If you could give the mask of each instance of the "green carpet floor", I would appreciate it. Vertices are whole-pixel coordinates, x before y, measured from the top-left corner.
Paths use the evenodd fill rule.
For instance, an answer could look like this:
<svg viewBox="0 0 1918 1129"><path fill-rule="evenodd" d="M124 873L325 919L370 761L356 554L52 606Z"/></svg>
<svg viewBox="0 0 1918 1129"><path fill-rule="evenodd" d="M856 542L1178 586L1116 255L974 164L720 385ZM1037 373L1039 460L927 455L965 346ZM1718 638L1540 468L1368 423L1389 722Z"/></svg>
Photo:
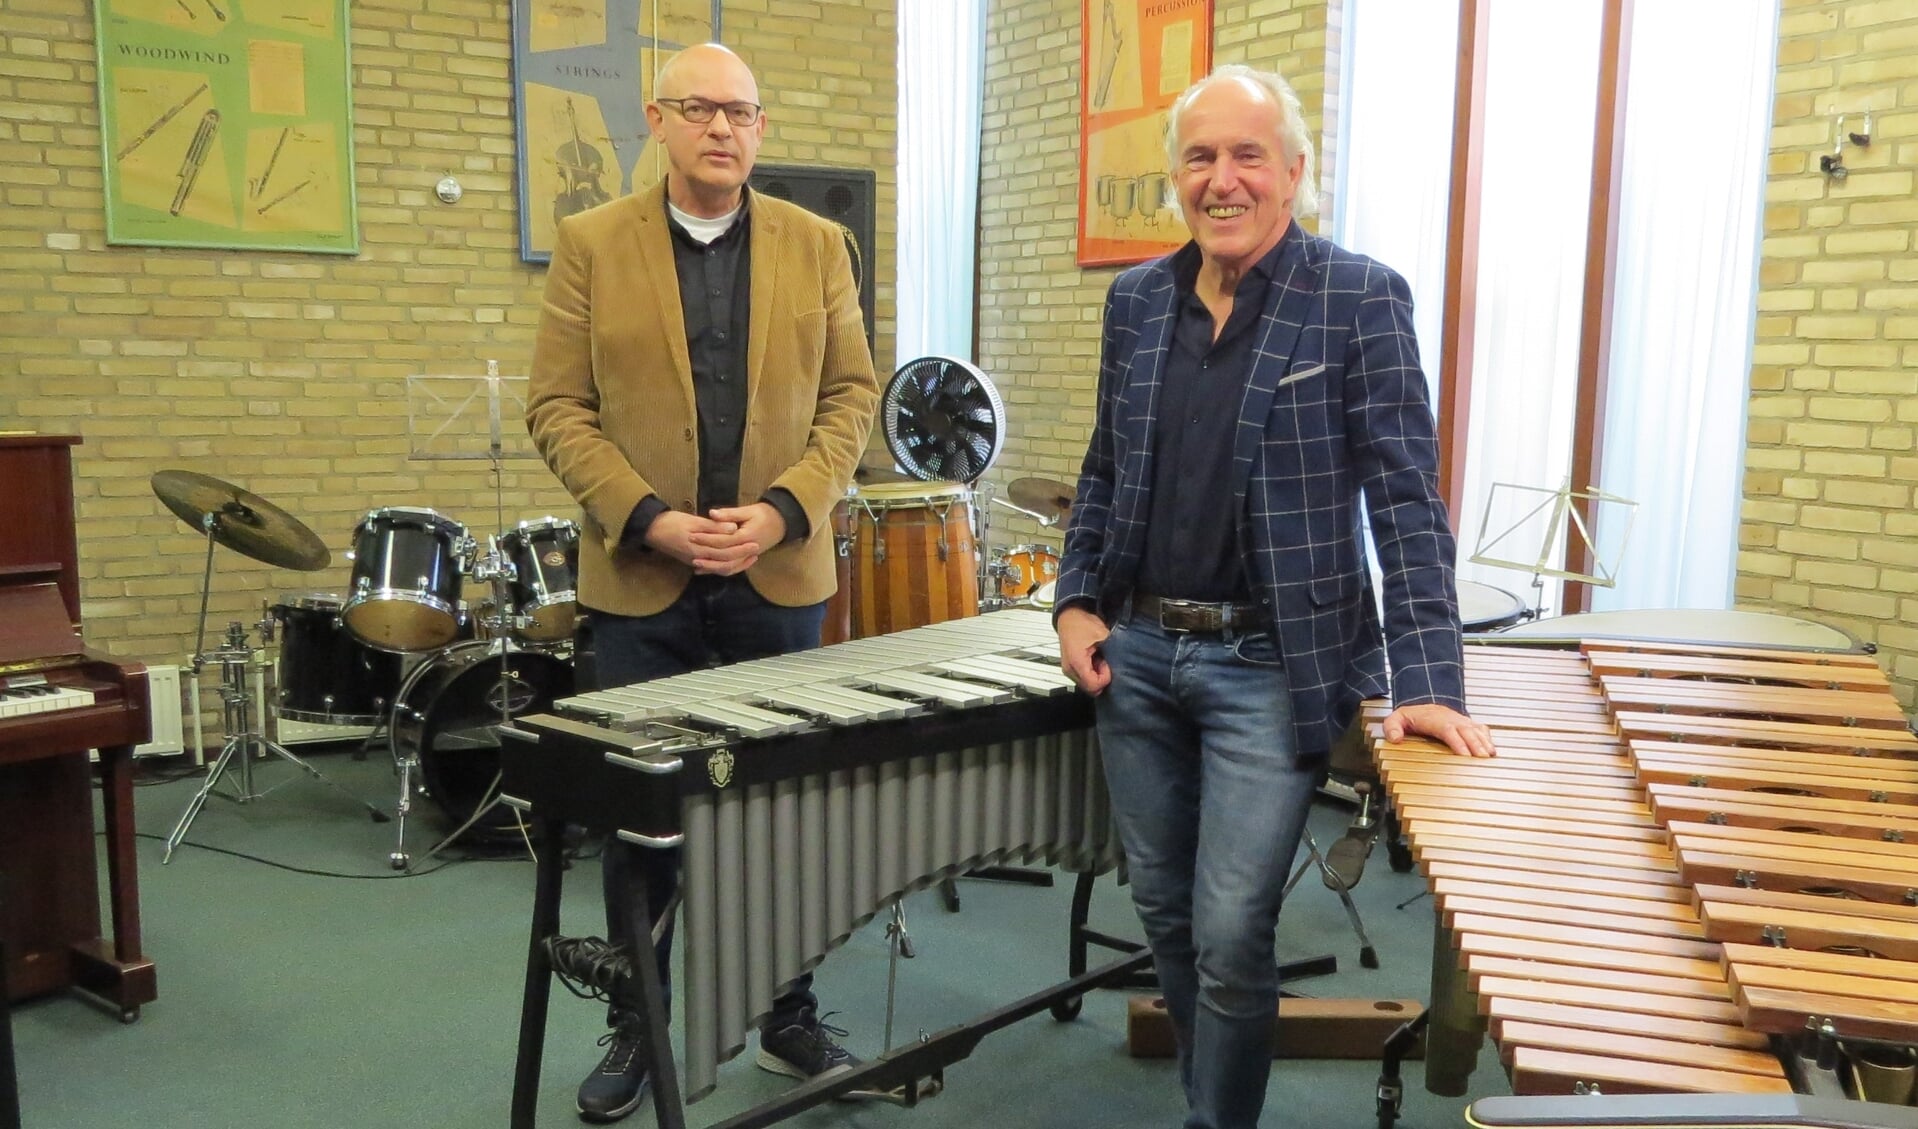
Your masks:
<svg viewBox="0 0 1918 1129"><path fill-rule="evenodd" d="M276 764L262 765L259 783L290 782L255 804L211 801L171 864L160 865L161 843L199 782L197 775L138 788L145 951L157 964L159 997L129 1026L73 997L54 996L16 1005L13 1016L24 1123L30 1129L474 1127L506 1125L534 870L522 857L466 861L402 878L387 867L394 825L373 823L347 799ZM1137 1060L1124 1053L1125 996L1097 993L1070 1024L1039 1015L985 1039L972 1057L948 1069L946 1092L916 1108L834 1105L797 1116L793 1126L886 1129L1174 1128L1183 1115L1170 1060ZM900 967L895 1039L969 1019L1063 978L1069 876L1047 889L962 880L960 913L947 913L934 892L908 899L909 924L920 955ZM1394 909L1423 888L1416 875L1392 874L1379 851L1355 894L1383 965L1366 971L1337 899L1309 875L1286 906L1280 929L1281 959L1330 952L1340 960L1337 974L1292 985L1313 996L1425 998L1432 926L1430 899ZM1264 1124L1277 1128L1366 1129L1375 1125L1376 1062L1288 1061L1274 1064ZM821 966L816 990L856 1054L882 1051L888 959L881 922L874 922ZM555 989L540 1098L539 1126L577 1126L572 1089L597 1060L603 1008ZM691 1124L705 1126L775 1095L788 1083L751 1066L750 1052L722 1069L718 1092L690 1108ZM331 778L391 809L395 784L387 760L321 753L314 760ZM603 933L597 861L584 858L568 873L563 924L567 933ZM1426 1095L1411 1063L1402 1126L1421 1129L1460 1125L1465 1100ZM1126 892L1106 877L1093 900L1094 926L1124 936L1138 935ZM423 853L443 826L431 801L416 804L411 849ZM1322 802L1312 826L1324 844L1342 832L1350 811ZM1474 1079L1474 1096L1507 1091L1488 1050ZM649 1103L624 1124L651 1127Z"/></svg>

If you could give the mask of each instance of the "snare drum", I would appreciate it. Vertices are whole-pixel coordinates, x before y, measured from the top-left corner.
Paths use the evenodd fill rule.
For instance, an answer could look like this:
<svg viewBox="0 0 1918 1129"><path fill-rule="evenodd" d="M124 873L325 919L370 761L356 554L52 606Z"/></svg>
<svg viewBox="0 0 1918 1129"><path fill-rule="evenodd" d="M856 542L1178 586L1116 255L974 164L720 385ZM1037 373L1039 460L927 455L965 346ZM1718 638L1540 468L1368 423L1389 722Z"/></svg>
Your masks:
<svg viewBox="0 0 1918 1129"><path fill-rule="evenodd" d="M1463 632L1468 633L1488 632L1502 629L1518 622L1525 615L1526 607L1518 596L1496 587L1462 579L1457 581L1458 606Z"/></svg>
<svg viewBox="0 0 1918 1129"><path fill-rule="evenodd" d="M864 638L978 613L978 561L971 523L971 489L959 483L911 482L862 484L850 499L853 530L851 573L853 638Z"/></svg>
<svg viewBox="0 0 1918 1129"><path fill-rule="evenodd" d="M466 823L488 798L499 769L500 725L509 718L549 710L555 700L573 694L574 670L561 659L545 653L516 650L503 654L500 643L480 641L459 644L418 663L407 677L393 708L392 733L396 756L417 760L427 792L454 825ZM479 834L510 832L517 827L517 815L503 804L495 807L474 826Z"/></svg>
<svg viewBox="0 0 1918 1129"><path fill-rule="evenodd" d="M1048 546L1037 544L1024 544L1008 549L1000 565L998 588L1000 595L1009 600L1023 599L1057 578L1061 558L1057 551Z"/></svg>
<svg viewBox="0 0 1918 1129"><path fill-rule="evenodd" d="M374 650L352 636L341 623L341 597L331 593L306 593L283 598L270 612L282 627L278 675L277 713L280 718L304 723L362 726L376 726L387 712L401 679L402 656Z"/></svg>
<svg viewBox="0 0 1918 1129"><path fill-rule="evenodd" d="M512 615L530 621L513 632L517 637L530 642L548 644L564 642L573 636L577 616L576 577L579 534L577 525L572 521L549 517L523 523L497 538L502 558L513 565L514 577L508 584Z"/></svg>
<svg viewBox="0 0 1918 1129"><path fill-rule="evenodd" d="M371 511L355 528L352 590L343 612L344 624L361 640L384 651L407 652L436 649L456 640L460 629L461 554L467 545L467 527L430 509L392 507Z"/></svg>

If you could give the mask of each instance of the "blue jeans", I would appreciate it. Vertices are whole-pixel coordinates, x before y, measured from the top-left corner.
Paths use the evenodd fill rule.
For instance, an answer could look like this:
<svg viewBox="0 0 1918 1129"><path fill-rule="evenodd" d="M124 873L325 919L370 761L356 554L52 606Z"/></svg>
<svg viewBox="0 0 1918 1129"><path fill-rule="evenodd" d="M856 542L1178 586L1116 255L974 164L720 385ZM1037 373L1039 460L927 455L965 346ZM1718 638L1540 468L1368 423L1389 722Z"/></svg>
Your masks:
<svg viewBox="0 0 1918 1129"><path fill-rule="evenodd" d="M1229 634L1174 634L1145 619L1120 619L1102 648L1113 681L1096 702L1097 729L1111 797L1126 854L1135 906L1144 927L1176 1036L1180 1070L1188 1106L1187 1129L1243 1129L1258 1124L1272 1061L1272 1031L1278 995L1274 935L1284 886L1323 767L1297 764L1289 691L1276 643L1269 631Z"/></svg>
<svg viewBox="0 0 1918 1129"><path fill-rule="evenodd" d="M677 601L654 616L630 617L591 611L591 644L598 688L618 687L706 668L818 647L825 613L824 603L798 607L774 605L756 592L745 577L695 577ZM609 836L601 859L609 941L638 953L636 878L645 877L649 917L657 923L678 887L680 851L645 848ZM789 990L778 998L763 1028L774 1031L798 1021L803 1010L816 1008L810 972L796 979ZM664 996L670 1008L672 921L667 922L654 949ZM638 999L615 999L609 1023L618 1023L622 1012L638 1013Z"/></svg>

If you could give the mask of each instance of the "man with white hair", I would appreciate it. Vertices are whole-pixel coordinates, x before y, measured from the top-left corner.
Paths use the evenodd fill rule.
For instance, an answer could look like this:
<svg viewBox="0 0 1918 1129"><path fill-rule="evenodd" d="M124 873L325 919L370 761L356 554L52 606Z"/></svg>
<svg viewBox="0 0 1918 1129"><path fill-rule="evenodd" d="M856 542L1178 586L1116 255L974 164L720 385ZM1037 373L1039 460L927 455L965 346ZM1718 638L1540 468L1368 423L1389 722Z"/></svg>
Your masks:
<svg viewBox="0 0 1918 1129"><path fill-rule="evenodd" d="M1352 723L1360 700L1390 687L1396 707L1383 726L1388 740L1423 733L1472 758L1493 755L1491 733L1465 715L1453 539L1436 485L1436 435L1417 354L1408 286L1395 272L1300 229L1294 218L1316 212L1311 149L1296 96L1280 76L1226 65L1181 94L1167 119L1171 175L1192 241L1172 255L1121 272L1107 295L1096 420L1067 534L1055 615L1064 671L1097 699L1097 728L1133 892L1176 1034L1189 1129L1255 1127L1265 1099L1278 987L1273 938L1285 880L1332 742ZM1385 620L1377 615L1357 517L1363 498L1383 569Z"/></svg>

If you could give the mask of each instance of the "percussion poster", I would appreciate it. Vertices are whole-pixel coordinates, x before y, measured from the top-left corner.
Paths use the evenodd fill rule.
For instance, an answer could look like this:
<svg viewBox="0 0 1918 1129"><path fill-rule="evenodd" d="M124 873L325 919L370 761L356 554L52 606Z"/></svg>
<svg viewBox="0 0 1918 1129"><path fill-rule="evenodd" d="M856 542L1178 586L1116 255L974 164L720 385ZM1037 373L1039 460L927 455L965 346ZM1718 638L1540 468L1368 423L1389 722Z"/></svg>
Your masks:
<svg viewBox="0 0 1918 1129"><path fill-rule="evenodd" d="M1168 198L1169 181L1164 145L1165 115L1180 92L1211 69L1212 0L1082 0L1081 179L1077 262L1082 266L1130 264L1174 251L1189 238L1176 204Z"/></svg>
<svg viewBox="0 0 1918 1129"><path fill-rule="evenodd" d="M347 0L99 0L95 3L107 239L115 244L356 253L358 246L354 176Z"/></svg>
<svg viewBox="0 0 1918 1129"><path fill-rule="evenodd" d="M658 64L682 47L717 40L722 0L512 0L514 105L518 148L521 254L528 263L549 261L561 218L650 186L663 177L664 157L652 144L644 112Z"/></svg>

